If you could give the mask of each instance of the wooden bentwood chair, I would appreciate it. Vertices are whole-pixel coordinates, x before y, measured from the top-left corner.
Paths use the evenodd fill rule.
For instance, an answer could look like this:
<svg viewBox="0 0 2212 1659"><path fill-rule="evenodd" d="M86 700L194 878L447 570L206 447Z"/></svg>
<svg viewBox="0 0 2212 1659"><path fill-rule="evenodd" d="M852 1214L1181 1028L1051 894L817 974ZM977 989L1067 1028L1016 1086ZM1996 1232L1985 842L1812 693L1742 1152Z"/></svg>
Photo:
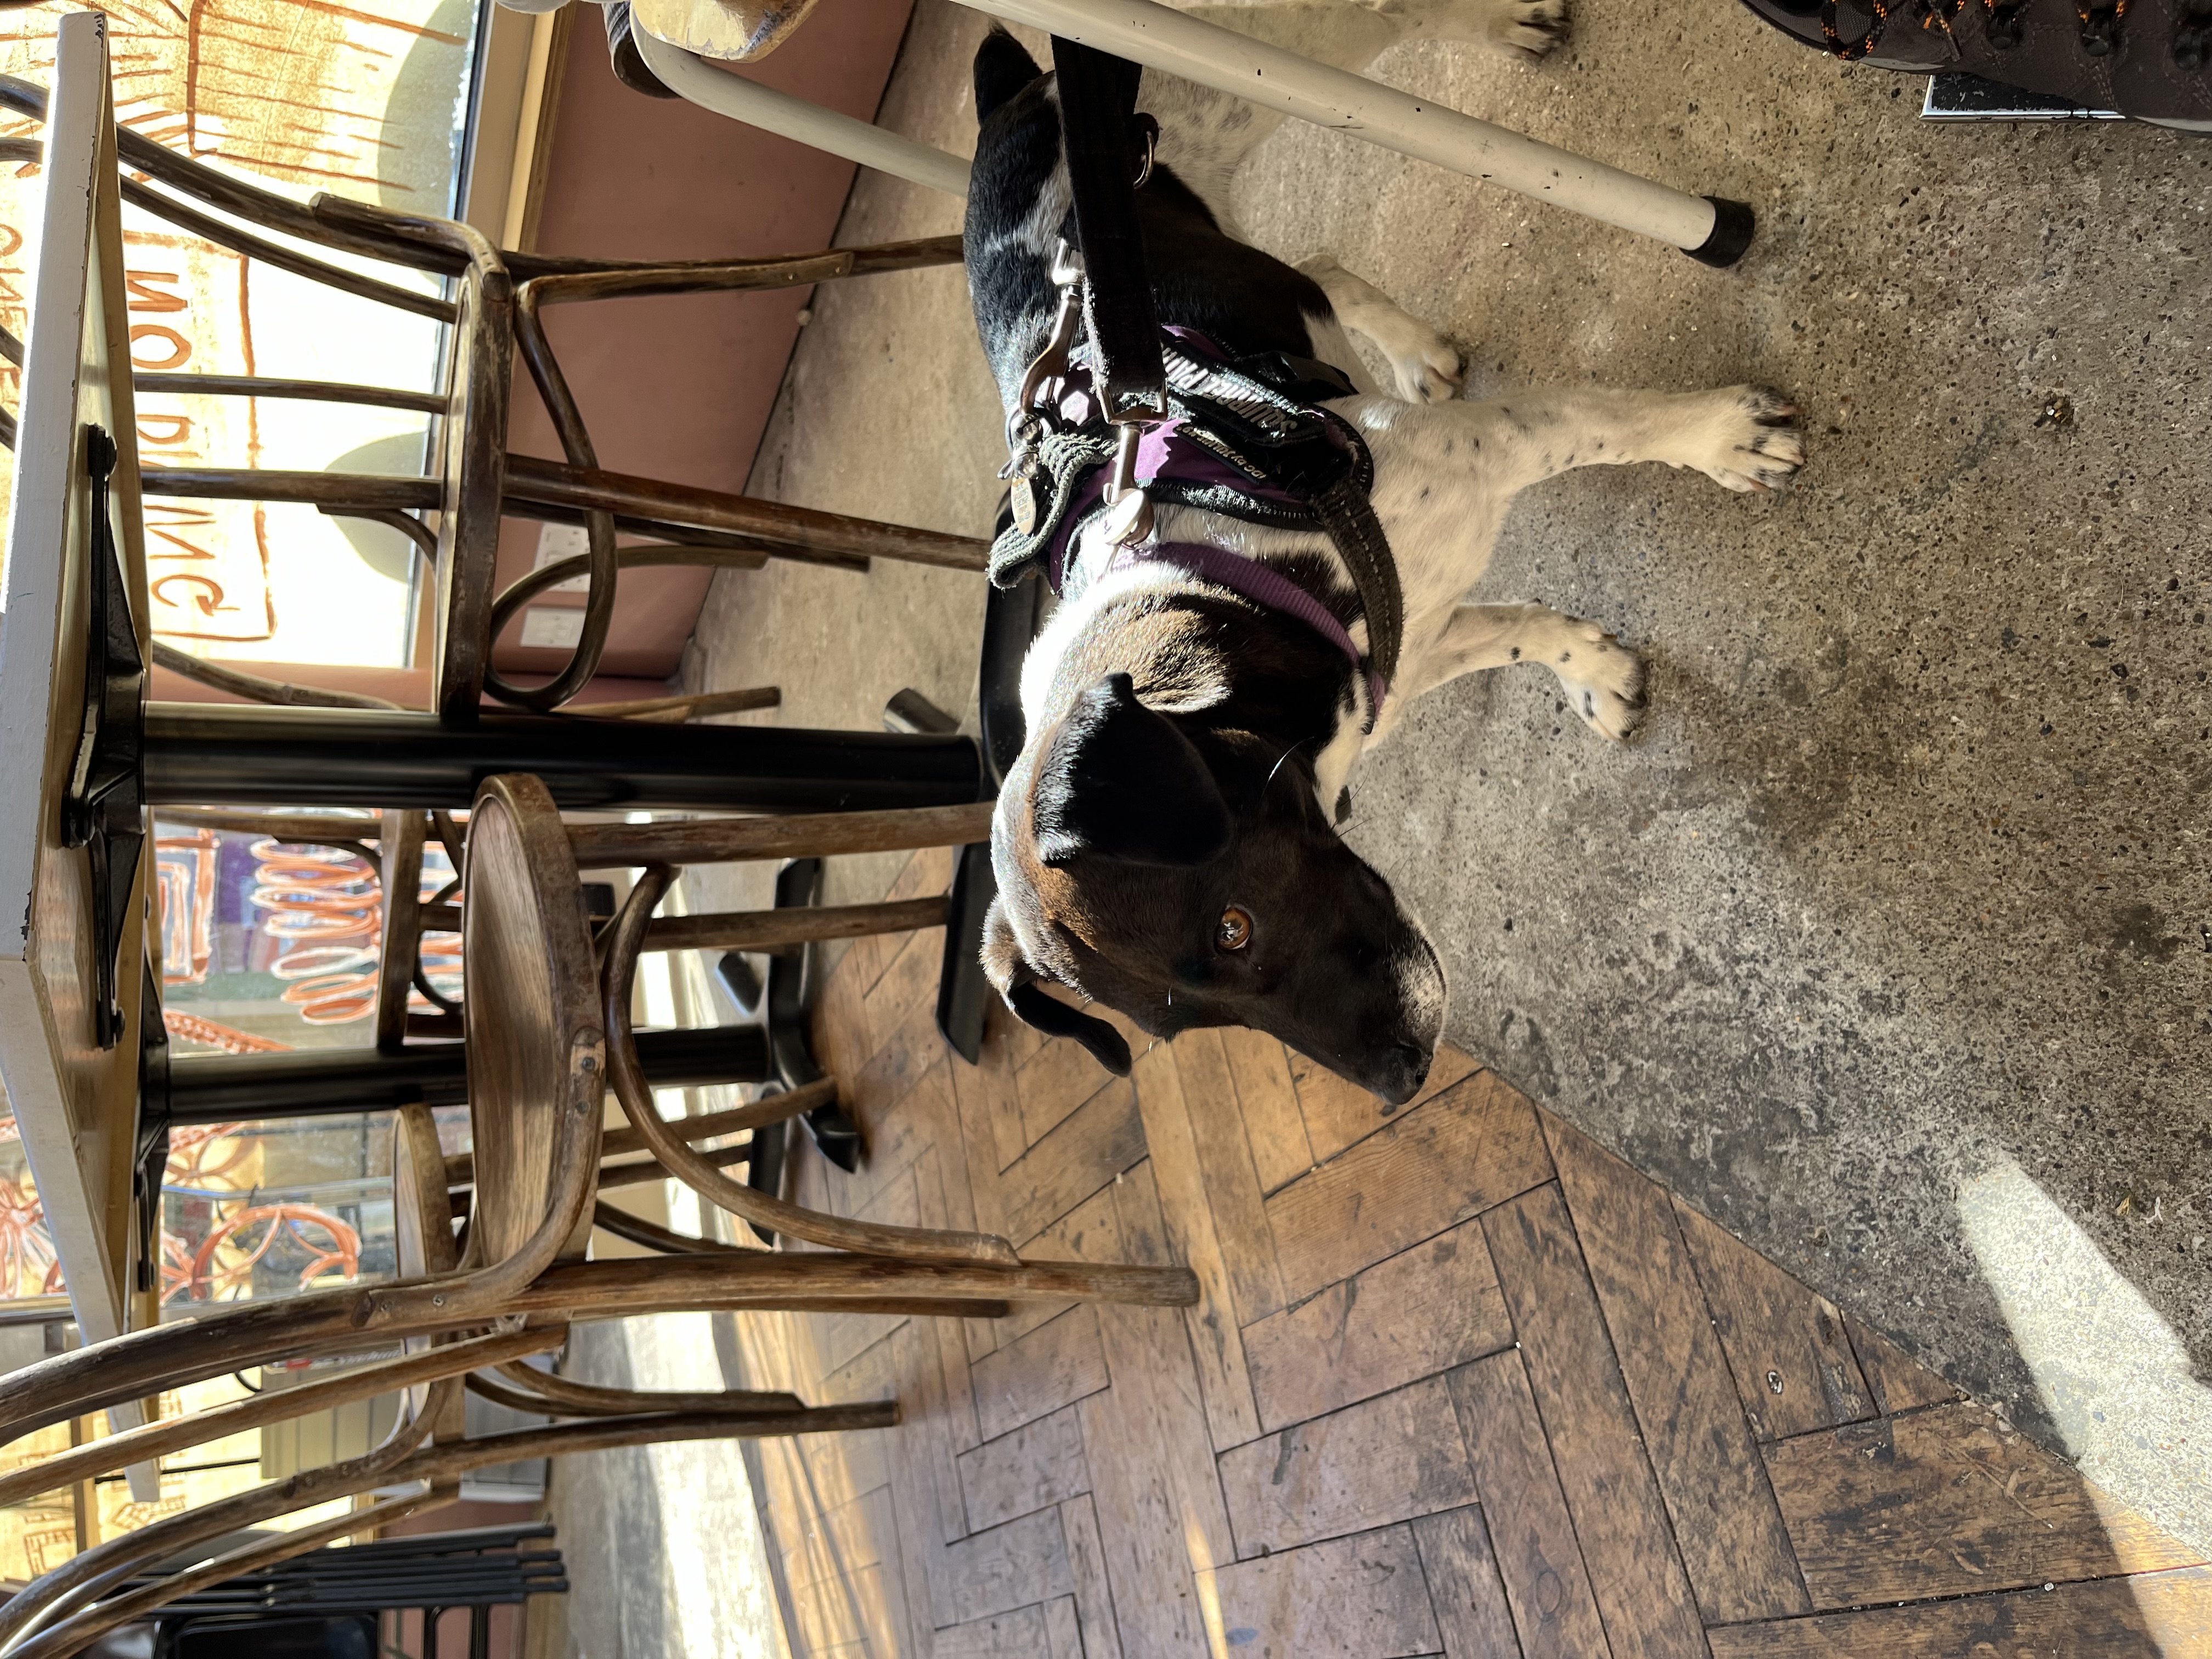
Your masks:
<svg viewBox="0 0 2212 1659"><path fill-rule="evenodd" d="M485 695L516 708L548 713L573 700L598 671L611 622L619 570L648 564L757 568L771 556L865 572L876 556L980 572L988 549L981 539L836 514L605 471L541 321L545 306L634 296L781 289L959 262L957 236L757 259L632 262L548 256L499 249L470 225L319 193L305 205L204 166L122 125L115 130L123 199L211 244L327 287L449 325L444 387L432 391L191 373L135 374L137 391L343 403L415 410L438 420L436 473L416 478L256 469L143 468L145 496L305 502L330 515L377 521L404 533L432 570L436 592L432 707L448 726L475 724ZM550 586L580 576L588 583L580 637L568 662L545 684L524 688L504 680L489 666L493 641L521 606ZM501 592L494 582L503 516L583 526L589 551L536 570ZM506 449L514 361L519 352L550 416L564 454L559 462ZM332 264L202 210L204 207L308 244L454 280L449 299ZM168 669L259 700L376 707L381 700L346 695L270 696L298 690L210 667L185 653L157 645L155 659ZM47 93L17 77L0 76L0 106L44 123ZM40 140L3 139L0 160L41 161ZM21 365L22 345L0 330L0 355ZM14 444L14 421L0 410L0 443ZM759 706L714 693L708 708ZM617 549L618 531L647 538L646 544Z"/></svg>
<svg viewBox="0 0 2212 1659"><path fill-rule="evenodd" d="M150 1559L313 1504L414 1482L424 1491L227 1556L162 1585L160 1596L179 1595L450 1497L461 1472L491 1463L656 1440L880 1427L892 1419L885 1402L808 1409L789 1395L643 1394L592 1388L520 1366L524 1356L557 1345L569 1323L666 1311L776 1310L995 1318L1014 1300L1075 1299L1181 1306L1197 1299L1188 1269L1021 1260L1007 1241L988 1235L885 1225L816 1212L733 1181L690 1142L792 1111L793 1095L680 1124L660 1120L637 1063L628 1007L634 965L677 862L755 857L795 842L824 852L868 850L913 832L914 812L568 827L537 779L514 774L488 780L470 817L463 920L472 1152L465 1163L446 1158L427 1109L398 1113L392 1154L402 1275L392 1282L223 1308L52 1358L15 1374L0 1409L0 1436L10 1439L53 1423L226 1372L292 1358L408 1345L404 1358L94 1443L0 1482L0 1501L284 1417L403 1387L413 1391L400 1427L374 1452L173 1517L102 1546L46 1576L0 1610L0 1643L43 1626L10 1654L58 1659L149 1607L155 1591L112 1592ZM824 1248L797 1252L726 1245L647 1228L645 1241L678 1253L658 1258L585 1261L604 1154L629 1146L650 1152L660 1168L749 1223ZM459 1432L462 1378L500 1402L582 1420L469 1441ZM581 868L641 866L647 872L605 935L600 963L582 897ZM629 1135L602 1135L603 1097L611 1086L630 1122ZM464 1244L457 1243L450 1192L465 1182L472 1191Z"/></svg>

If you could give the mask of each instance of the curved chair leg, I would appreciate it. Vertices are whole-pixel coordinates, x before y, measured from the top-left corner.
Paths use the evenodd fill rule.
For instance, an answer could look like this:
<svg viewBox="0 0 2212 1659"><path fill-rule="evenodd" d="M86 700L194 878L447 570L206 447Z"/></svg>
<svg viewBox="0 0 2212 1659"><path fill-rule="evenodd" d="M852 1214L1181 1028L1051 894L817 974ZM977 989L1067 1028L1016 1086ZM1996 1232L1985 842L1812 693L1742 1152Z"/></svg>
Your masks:
<svg viewBox="0 0 2212 1659"><path fill-rule="evenodd" d="M625 1318L658 1312L781 1310L880 1311L981 1318L1006 1301L1075 1299L1141 1305L1188 1307L1197 1301L1196 1278L1188 1268L1048 1261L1010 1264L825 1252L765 1252L560 1263L501 1300L495 1314L554 1322ZM388 1311L375 1306L396 1287L339 1290L239 1308L133 1333L40 1362L15 1374L0 1409L0 1437L10 1439L55 1422L239 1368L306 1352L331 1353L404 1338L480 1327L489 1321L476 1306L437 1308L433 1280L409 1287Z"/></svg>
<svg viewBox="0 0 2212 1659"><path fill-rule="evenodd" d="M135 1621L178 1599L319 1549L341 1537L360 1534L459 1498L458 1490L428 1491L390 1499L361 1510L232 1551L179 1573L100 1602L33 1635L9 1651L8 1659L68 1659L118 1627Z"/></svg>
<svg viewBox="0 0 2212 1659"><path fill-rule="evenodd" d="M469 1390L511 1408L559 1418L631 1416L656 1410L752 1414L804 1411L805 1403L794 1394L744 1390L710 1392L653 1391L606 1388L583 1383L517 1364L501 1364L500 1375L520 1387L479 1373L467 1378Z"/></svg>
<svg viewBox="0 0 2212 1659"><path fill-rule="evenodd" d="M564 1263L550 1269L508 1305L510 1313L568 1321L580 1308L591 1318L621 1318L657 1312L842 1309L890 1303L951 1306L988 1301L1079 1300L1133 1305L1183 1307L1197 1301L1196 1277L1186 1267L1042 1260L1012 1264L811 1251L621 1259ZM56 1364L51 1359L20 1375L31 1376Z"/></svg>
<svg viewBox="0 0 2212 1659"><path fill-rule="evenodd" d="M701 1439L767 1437L896 1426L899 1414L895 1402L881 1401L744 1418L723 1413L659 1413L512 1431L428 1447L395 1461L374 1455L256 1490L112 1540L37 1580L0 1610L0 1639L59 1615L63 1607L116 1587L145 1564L185 1547L306 1507L386 1486L425 1482L429 1492L400 1502L420 1507L452 1491L463 1475L479 1468L592 1450ZM106 1615L124 1601L106 1601L9 1650L9 1659L64 1659L109 1627L142 1615L147 1607L126 1598L131 1608L111 1624ZM161 1601L186 1591L173 1580L161 1588ZM214 1582L263 1563L230 1565ZM344 1517L345 1527L361 1524L362 1516ZM93 1557L106 1558L87 1571Z"/></svg>
<svg viewBox="0 0 2212 1659"><path fill-rule="evenodd" d="M402 1390L560 1346L565 1334L557 1325L485 1336L425 1351L388 1364L353 1367L294 1389L266 1392L228 1405L148 1424L76 1447L0 1476L0 1508L18 1504L33 1496L226 1437L396 1390Z"/></svg>
<svg viewBox="0 0 2212 1659"><path fill-rule="evenodd" d="M585 1451L697 1439L775 1437L895 1426L899 1418L896 1402L882 1401L744 1418L720 1413L659 1413L508 1432L425 1448L371 1473L361 1473L367 1458L313 1474L328 1476L311 1496L296 1492L303 1478L240 1496L260 1502L242 1505L234 1499L174 1521L195 1520L216 1510L228 1510L213 1529L194 1526L191 1539L173 1538L154 1546L160 1553L317 1503L386 1486L425 1482L428 1492L394 1502L397 1506L421 1508L452 1494L462 1475L478 1468ZM12 1650L9 1659L65 1659L107 1629L137 1617L167 1599L204 1585L171 1580L147 1601L137 1593L103 1603ZM239 1559L256 1553L252 1549L207 1565L208 1583L268 1563ZM42 1578L7 1605L7 1615L47 1583ZM364 1516L344 1516L325 1540L363 1523ZM159 1523L115 1542L143 1541L167 1523ZM143 1545L124 1568L127 1572L149 1557ZM39 1610L53 1607L59 1598L50 1593L39 1596ZM100 1574L99 1589L120 1582L116 1574ZM240 1520L237 1510L255 1511Z"/></svg>
<svg viewBox="0 0 2212 1659"><path fill-rule="evenodd" d="M732 1244L682 1234L619 1209L601 1200L594 1203L593 1223L595 1228L644 1248L668 1255L762 1254L757 1247Z"/></svg>
<svg viewBox="0 0 2212 1659"><path fill-rule="evenodd" d="M394 1338L484 1327L498 1316L466 1294L472 1274L454 1274L408 1286L346 1287L261 1304L234 1304L201 1316L143 1329L40 1362L15 1373L0 1407L0 1444L76 1415L228 1373L308 1353L322 1356L384 1347ZM421 1300L386 1310L377 1306L380 1297L394 1289L422 1291Z"/></svg>
<svg viewBox="0 0 2212 1659"><path fill-rule="evenodd" d="M629 1012L632 977L651 913L673 878L669 865L649 865L629 896L609 936L602 975L609 1079L633 1128L664 1167L707 1200L757 1225L835 1249L902 1256L1018 1265L1019 1259L1008 1242L993 1235L890 1225L817 1212L732 1180L660 1118L637 1061Z"/></svg>
<svg viewBox="0 0 2212 1659"><path fill-rule="evenodd" d="M430 1384L422 1411L402 1419L381 1444L362 1456L307 1472L172 1516L95 1546L39 1577L0 1607L0 1648L9 1648L22 1633L51 1623L71 1608L112 1589L151 1564L183 1549L294 1510L410 1479L396 1472L416 1454L442 1412L461 1393L458 1380L449 1378Z"/></svg>

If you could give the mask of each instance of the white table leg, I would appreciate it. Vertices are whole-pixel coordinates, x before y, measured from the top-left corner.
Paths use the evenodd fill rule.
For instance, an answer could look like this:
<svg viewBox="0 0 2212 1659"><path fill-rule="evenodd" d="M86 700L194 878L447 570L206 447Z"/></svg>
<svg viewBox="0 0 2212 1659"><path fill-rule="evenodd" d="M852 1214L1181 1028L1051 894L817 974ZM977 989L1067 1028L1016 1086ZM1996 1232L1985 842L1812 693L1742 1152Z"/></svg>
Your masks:
<svg viewBox="0 0 2212 1659"><path fill-rule="evenodd" d="M637 27L632 35L647 67L669 88L690 101L742 123L761 128L860 164L964 199L968 191L969 163L960 157L714 67L692 54Z"/></svg>
<svg viewBox="0 0 2212 1659"><path fill-rule="evenodd" d="M1754 222L1747 205L1682 192L1182 14L1150 0L957 0L989 15L1034 27L1427 161L1669 244L1710 264L1732 265L1747 246ZM702 107L921 185L965 198L969 164L959 157L711 67L683 49L637 27L634 35L647 66L672 90Z"/></svg>
<svg viewBox="0 0 2212 1659"><path fill-rule="evenodd" d="M1750 210L1680 191L1520 135L1345 70L1337 70L1146 0L958 0L990 15L1041 29L1323 126L1346 131L1376 144L1673 245L1710 264L1732 264L1750 237Z"/></svg>

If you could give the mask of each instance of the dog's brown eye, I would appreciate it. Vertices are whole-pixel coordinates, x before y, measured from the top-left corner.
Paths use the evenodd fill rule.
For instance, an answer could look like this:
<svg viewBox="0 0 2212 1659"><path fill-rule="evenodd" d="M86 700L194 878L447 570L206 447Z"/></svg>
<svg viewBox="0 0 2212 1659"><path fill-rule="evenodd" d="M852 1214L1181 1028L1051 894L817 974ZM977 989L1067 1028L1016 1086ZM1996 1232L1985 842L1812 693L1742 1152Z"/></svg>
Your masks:
<svg viewBox="0 0 2212 1659"><path fill-rule="evenodd" d="M1217 925L1217 945L1221 950L1231 951L1241 950L1250 941L1254 922L1247 911L1233 905L1224 908Z"/></svg>

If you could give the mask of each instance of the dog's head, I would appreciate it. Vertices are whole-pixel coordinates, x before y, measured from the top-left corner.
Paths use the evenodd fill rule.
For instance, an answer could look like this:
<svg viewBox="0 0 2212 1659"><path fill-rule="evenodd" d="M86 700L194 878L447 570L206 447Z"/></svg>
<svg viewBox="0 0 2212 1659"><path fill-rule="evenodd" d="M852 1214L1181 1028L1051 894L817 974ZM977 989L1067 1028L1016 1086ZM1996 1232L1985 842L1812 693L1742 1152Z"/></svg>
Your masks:
<svg viewBox="0 0 2212 1659"><path fill-rule="evenodd" d="M1052 980L1122 1012L1157 1037L1200 1026L1244 1025L1265 1031L1393 1103L1411 1098L1426 1076L1443 1024L1445 982L1434 951L1382 878L1345 846L1316 801L1310 763L1275 739L1146 706L1127 673L1109 673L1076 696L1055 724L1034 735L1001 793L994 826L993 860L1000 893L988 915L983 955L987 973L1015 1013L1038 1029L1078 1040L1112 1071L1129 1070L1128 1047L1111 1025L1048 996L1038 981Z"/></svg>

